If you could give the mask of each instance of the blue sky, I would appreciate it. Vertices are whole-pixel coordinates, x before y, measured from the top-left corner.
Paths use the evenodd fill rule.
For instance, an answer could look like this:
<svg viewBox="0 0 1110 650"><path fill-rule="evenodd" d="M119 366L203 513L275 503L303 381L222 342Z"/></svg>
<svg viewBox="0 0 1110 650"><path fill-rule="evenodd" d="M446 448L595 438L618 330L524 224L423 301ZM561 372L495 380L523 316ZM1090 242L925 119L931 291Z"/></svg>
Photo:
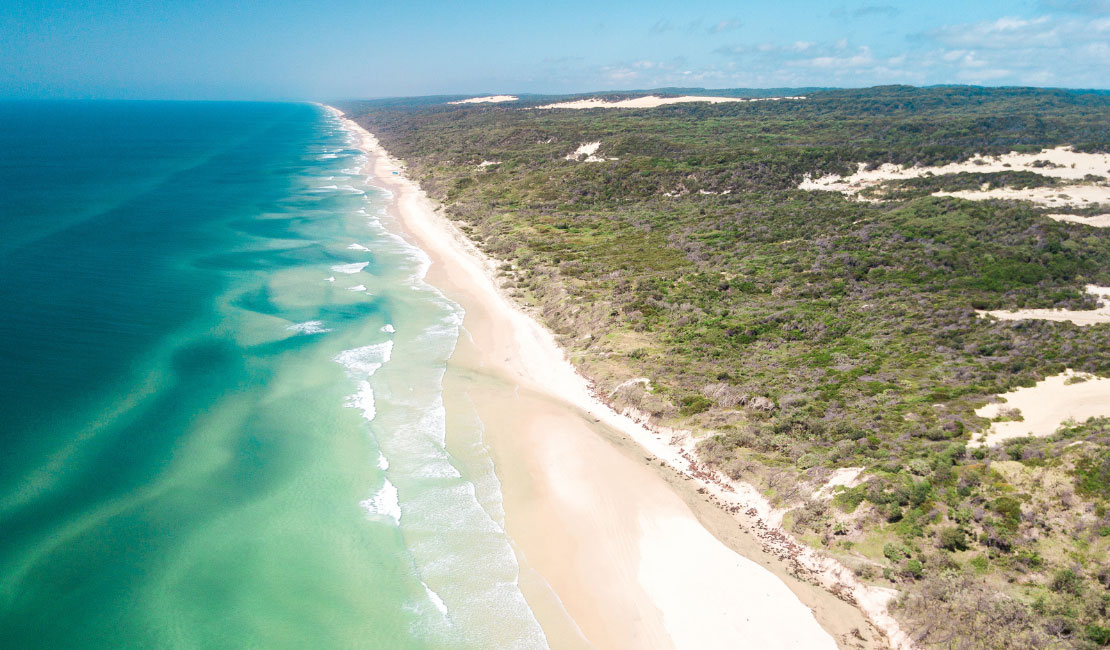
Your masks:
<svg viewBox="0 0 1110 650"><path fill-rule="evenodd" d="M0 5L0 97L323 99L431 94L503 92L555 93L679 86L710 88L952 83L1110 88L1110 0L1054 0L891 2L611 2L607 0L447 2L413 0L312 3L289 0L179 0L173 3L144 0L5 0Z"/></svg>

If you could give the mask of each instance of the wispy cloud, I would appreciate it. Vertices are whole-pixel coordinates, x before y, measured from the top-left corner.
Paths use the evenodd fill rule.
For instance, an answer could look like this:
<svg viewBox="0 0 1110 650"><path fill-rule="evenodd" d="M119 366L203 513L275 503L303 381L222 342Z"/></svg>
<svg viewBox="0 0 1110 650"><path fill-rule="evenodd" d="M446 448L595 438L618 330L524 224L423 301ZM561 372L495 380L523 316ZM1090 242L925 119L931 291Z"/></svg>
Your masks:
<svg viewBox="0 0 1110 650"><path fill-rule="evenodd" d="M1110 14L1110 0L1041 0L1038 4L1041 11L1050 12L1073 13L1099 15L1105 15Z"/></svg>
<svg viewBox="0 0 1110 650"><path fill-rule="evenodd" d="M901 14L901 9L892 5L866 4L852 9L842 6L833 9L829 14L830 17L840 19L854 18L881 17L893 18Z"/></svg>
<svg viewBox="0 0 1110 650"><path fill-rule="evenodd" d="M732 19L722 20L710 26L707 31L710 34L717 34L734 31L743 26L743 24L741 20L734 18Z"/></svg>
<svg viewBox="0 0 1110 650"><path fill-rule="evenodd" d="M890 5L865 5L858 8L853 12L853 16L858 18L872 16L878 16L893 17L898 16L901 12L900 8Z"/></svg>

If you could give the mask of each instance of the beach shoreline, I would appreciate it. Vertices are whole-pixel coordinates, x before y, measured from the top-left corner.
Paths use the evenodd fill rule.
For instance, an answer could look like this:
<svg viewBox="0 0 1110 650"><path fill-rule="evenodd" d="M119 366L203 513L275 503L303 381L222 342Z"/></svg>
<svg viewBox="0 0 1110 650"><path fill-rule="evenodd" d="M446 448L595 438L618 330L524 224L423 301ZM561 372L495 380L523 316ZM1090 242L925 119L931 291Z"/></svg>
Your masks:
<svg viewBox="0 0 1110 650"><path fill-rule="evenodd" d="M588 381L573 369L553 335L506 297L495 281L497 266L457 229L366 130L343 118L370 159L371 182L393 194L389 212L401 230L433 259L427 280L466 308L465 332L451 361L456 389L467 391L487 429L487 442L503 485L507 526L521 561L521 585L554 647L726 647L737 638L773 643L778 647L909 647L886 607L891 593L862 585L845 567L800 545L776 526L781 517L752 487L732 482L703 468L678 439L682 432L659 431L630 413L616 413L595 395ZM505 388L517 395L513 405L505 405ZM780 636L759 637L777 629ZM714 615L719 623L704 625Z"/></svg>

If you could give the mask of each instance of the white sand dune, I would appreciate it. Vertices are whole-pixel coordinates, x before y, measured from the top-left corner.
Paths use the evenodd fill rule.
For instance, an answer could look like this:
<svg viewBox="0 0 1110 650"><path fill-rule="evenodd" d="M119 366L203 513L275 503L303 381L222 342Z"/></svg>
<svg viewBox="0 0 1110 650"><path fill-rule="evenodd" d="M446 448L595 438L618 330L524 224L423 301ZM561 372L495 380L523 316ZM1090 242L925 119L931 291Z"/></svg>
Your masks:
<svg viewBox="0 0 1110 650"><path fill-rule="evenodd" d="M1097 154L1077 152L1068 147L1059 147L1035 153L1011 153L998 156L976 156L967 161L939 166L924 166L908 167L887 163L870 170L865 163L858 163L856 172L848 176L828 175L814 179L807 175L799 185L799 190L838 191L848 196L855 196L862 190L878 186L888 181L957 174L962 172L987 173L1026 171L1049 177L1074 182L1065 186L1021 189L1005 188L987 188L950 192L935 192L935 196L954 196L971 200L1004 199L1026 200L1049 207L1065 207L1084 206L1094 203L1110 202L1110 185L1105 182L1093 183L1084 180L1089 175L1104 177L1110 176L1110 154Z"/></svg>
<svg viewBox="0 0 1110 650"><path fill-rule="evenodd" d="M983 190L966 190L950 192L935 192L933 196L951 196L971 200L1020 200L1029 201L1038 205L1051 208L1086 207L1099 204L1110 203L1110 185L1096 184L1070 185L1051 187L1037 187L1022 189L1000 187Z"/></svg>
<svg viewBox="0 0 1110 650"><path fill-rule="evenodd" d="M602 162L606 159L595 155L601 145L601 141L583 143L575 151L569 154L565 158L566 160L586 162Z"/></svg>
<svg viewBox="0 0 1110 650"><path fill-rule="evenodd" d="M1101 214L1088 217L1070 214L1057 214L1048 214L1047 216L1057 221L1081 224L1099 228L1105 228L1110 227L1110 214Z"/></svg>
<svg viewBox="0 0 1110 650"><path fill-rule="evenodd" d="M1086 380L1079 383L1066 383L1078 375L1070 369L1059 375L1048 377L1032 387L1023 387L999 396L1005 403L989 404L975 411L978 416L989 418L997 417L1002 409L1018 409L1023 417L1023 421L994 422L980 441L978 435L969 443L969 447L992 446L1005 440L1029 435L1040 437L1052 435L1069 419L1081 422L1093 417L1110 416L1110 378L1096 377L1084 374Z"/></svg>
<svg viewBox="0 0 1110 650"><path fill-rule="evenodd" d="M549 104L536 107L538 109L580 109L603 108L624 108L631 109L652 108L660 106L680 103L703 102L712 103L796 100L806 99L802 97L740 98L728 97L700 96L664 97L651 95L615 101L610 101L599 98L590 98Z"/></svg>
<svg viewBox="0 0 1110 650"><path fill-rule="evenodd" d="M1110 287L1101 287L1094 285L1087 285L1086 291L1098 297L1099 307L1093 310L1041 309L1026 309L1013 311L997 310L978 310L978 314L982 317L990 316L1002 320L1046 320L1060 322L1070 322L1083 326L1106 323L1110 323Z"/></svg>
<svg viewBox="0 0 1110 650"><path fill-rule="evenodd" d="M489 96L476 97L467 99L447 102L448 104L457 105L464 104L497 103L518 101L518 97L510 95L495 95Z"/></svg>

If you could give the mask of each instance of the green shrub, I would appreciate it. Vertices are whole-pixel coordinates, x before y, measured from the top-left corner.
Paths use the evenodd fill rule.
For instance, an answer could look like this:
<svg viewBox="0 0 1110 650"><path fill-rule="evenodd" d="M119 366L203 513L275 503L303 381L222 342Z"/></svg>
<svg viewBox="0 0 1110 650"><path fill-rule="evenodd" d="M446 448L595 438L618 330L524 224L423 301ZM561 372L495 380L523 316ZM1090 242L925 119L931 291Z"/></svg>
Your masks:
<svg viewBox="0 0 1110 650"><path fill-rule="evenodd" d="M894 563L900 562L903 559L909 554L907 552L902 546L891 543L884 544L883 552L884 556L889 560Z"/></svg>
<svg viewBox="0 0 1110 650"><path fill-rule="evenodd" d="M967 539L965 531L956 526L952 526L941 529L938 536L938 543L941 548L950 551L962 551L967 549Z"/></svg>
<svg viewBox="0 0 1110 650"><path fill-rule="evenodd" d="M1096 644L1104 646L1110 645L1110 627L1103 627L1095 624L1087 625L1086 632L1087 639Z"/></svg>
<svg viewBox="0 0 1110 650"><path fill-rule="evenodd" d="M689 416L704 412L712 406L713 402L702 395L693 395L685 397L681 401L680 413L684 416Z"/></svg>
<svg viewBox="0 0 1110 650"><path fill-rule="evenodd" d="M1052 591L1059 593L1064 593L1076 596L1080 595L1083 591L1084 585L1081 577L1070 569L1061 569L1054 574L1050 582L1049 586Z"/></svg>

